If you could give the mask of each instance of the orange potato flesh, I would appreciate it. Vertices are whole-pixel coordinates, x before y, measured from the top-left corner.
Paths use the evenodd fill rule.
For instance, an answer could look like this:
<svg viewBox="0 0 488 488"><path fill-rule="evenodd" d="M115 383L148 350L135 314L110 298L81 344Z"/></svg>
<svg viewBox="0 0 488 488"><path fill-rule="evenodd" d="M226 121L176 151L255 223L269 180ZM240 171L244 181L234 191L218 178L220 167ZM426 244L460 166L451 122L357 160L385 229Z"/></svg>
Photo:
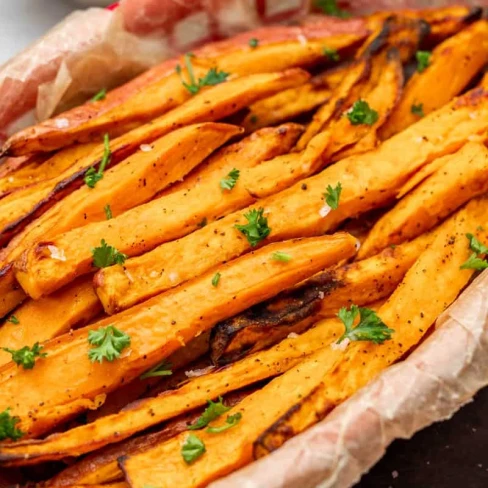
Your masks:
<svg viewBox="0 0 488 488"><path fill-rule="evenodd" d="M488 125L488 94L480 89L475 89L421 120L385 142L373 151L345 159L327 168L318 175L308 178L288 189L259 201L252 208L264 208L272 231L267 240L279 240L301 236L320 235L335 228L344 220L393 201L397 192L413 174L431 161L444 154L454 152L474 134L486 132ZM125 269L130 273L130 280L124 272L117 267L104 268L95 275L96 292L108 314L122 310L193 277L222 262L236 257L250 249L250 245L233 225L248 223L244 216L250 208L230 215L197 231L188 237L164 244L139 257L128 259L125 263ZM320 212L324 205L323 195L328 185L335 187L339 181L343 188L338 209L330 212L324 217ZM178 275L170 277L169 271L178 266ZM475 118L470 117L473 112L479 115Z"/></svg>
<svg viewBox="0 0 488 488"><path fill-rule="evenodd" d="M188 435L188 431L145 451L130 455L120 462L129 485L137 487L158 482L161 487L181 486L190 488L206 486L212 481L251 462L254 454L261 455L268 446L261 433L272 424L273 440L278 442L299 432L320 419L294 405L302 405L301 399L320 391L322 413L329 411L394 362L418 342L443 310L454 300L473 274L473 270L461 270L460 266L468 257L470 252L464 234L480 224L488 221L488 207L486 201L474 201L453 218L409 271L398 288L377 313L395 332L392 339L382 344L367 342L353 342L343 351L326 347L248 397L226 414L242 413L241 422L218 436L201 429L197 434L206 447L206 452L193 463L186 464L181 455L181 447ZM296 430L275 430L275 421ZM218 419L213 425L221 425L224 419ZM260 449L252 443L256 438ZM449 290L443 285L450 282Z"/></svg>
<svg viewBox="0 0 488 488"><path fill-rule="evenodd" d="M385 125L380 132L382 139L386 139L399 132L420 118L412 112L412 107L421 103L423 112L427 114L442 106L461 92L488 61L488 21L481 20L468 27L436 47L433 51L429 66L422 73L416 72L407 82L402 98Z"/></svg>
<svg viewBox="0 0 488 488"><path fill-rule="evenodd" d="M158 192L182 177L195 167L212 152L240 131L237 127L226 124L212 123L205 123L188 126L172 132L154 142L149 151L140 150L132 156L116 166L108 170L93 189L85 185L67 197L45 217L37 222L36 231L38 235L43 231L43 238L51 237L54 230L58 231L76 228L89 222L106 221L104 207L109 204L114 216L148 201ZM23 255L16 263L16 277L23 288L31 297L38 299L46 292L31 279L27 272L27 256ZM46 240L36 248L36 255L43 261L49 262L52 255L51 240ZM56 258L62 262L71 257L65 256ZM52 213L56 216L49 220ZM100 245L100 239L96 245Z"/></svg>
<svg viewBox="0 0 488 488"><path fill-rule="evenodd" d="M27 345L31 346L37 342L42 343L67 332L73 327L83 325L93 318L103 310L93 288L91 279L85 279L74 282L56 293L36 301L32 300L26 301L13 313L20 323L15 324L7 320L0 326L0 346L17 350ZM0 366L11 361L11 355L4 351L0 351Z"/></svg>
<svg viewBox="0 0 488 488"><path fill-rule="evenodd" d="M42 293L46 295L57 290L77 277L92 271L92 249L100 245L103 238L121 252L129 256L136 256L148 251L161 244L184 236L208 223L255 202L253 185L260 183L259 175L263 173L272 186L268 191L272 193L280 189L277 184L283 172L281 161L272 160L262 163L255 168L245 168L246 164L252 166L252 162L248 158L236 185L232 190L221 190L220 181L225 178L228 172L215 173L189 190L184 189L161 197L134 208L113 219L94 223L77 228L48 240L39 242L22 256L17 273L19 282L28 288L29 293ZM58 259L49 258L44 251L47 246L55 246L67 258L62 261ZM301 179L302 163L298 160L294 178ZM296 139L297 134L292 131L288 146ZM234 156L233 167L240 167L238 158ZM133 231L128 234L125 230L129 228Z"/></svg>
<svg viewBox="0 0 488 488"><path fill-rule="evenodd" d="M481 143L467 143L464 147L449 157L448 161L443 164L441 168L406 196L392 209L384 214L374 225L363 244L358 254L359 259L374 255L388 246L397 244L413 238L435 226L448 215L472 198L488 191L488 149Z"/></svg>
<svg viewBox="0 0 488 488"><path fill-rule="evenodd" d="M191 96L175 72L176 65L181 64L186 75L182 58L173 58L149 70L130 82L108 93L105 100L89 103L19 132L9 139L2 149L12 155L27 154L61 148L75 141L99 140L106 131L116 135L177 107ZM368 33L363 19L341 21L325 18L320 21L298 26L270 26L239 35L224 41L208 44L194 51L195 75L197 79L207 73L210 66L237 76L284 70L294 67L310 65L324 60L323 43L338 50L347 49L360 42ZM249 46L249 39L258 38L260 47L254 49Z"/></svg>
<svg viewBox="0 0 488 488"><path fill-rule="evenodd" d="M0 368L0 411L11 406L14 414L20 417L19 427L30 437L49 431L53 426L77 412L85 410L87 403L129 381L160 362L187 342L209 329L217 322L275 294L282 290L355 253L355 239L348 234L340 233L334 235L274 244L249 254L218 268L221 278L218 287L212 285L213 270L192 281L116 317L110 317L46 343L44 350L48 356L37 361L34 369L25 371L10 363ZM94 363L89 360L88 353L91 348L87 340L88 331L112 324L131 337L130 349L125 351L120 359L113 362ZM294 256L288 264L272 260L271 255L278 250ZM37 410L34 418L29 414L33 409Z"/></svg>
<svg viewBox="0 0 488 488"><path fill-rule="evenodd" d="M14 464L26 464L58 459L69 456L76 456L93 451L108 444L117 442L139 432L205 404L209 397L216 397L272 377L280 375L297 364L315 351L328 345L342 335L343 325L337 318L322 320L313 328L296 338L289 338L257 355L252 355L209 374L197 377L177 389L156 397L140 400L129 408L108 416L100 418L91 424L84 425L50 436L43 440L23 441L0 446L0 458Z"/></svg>

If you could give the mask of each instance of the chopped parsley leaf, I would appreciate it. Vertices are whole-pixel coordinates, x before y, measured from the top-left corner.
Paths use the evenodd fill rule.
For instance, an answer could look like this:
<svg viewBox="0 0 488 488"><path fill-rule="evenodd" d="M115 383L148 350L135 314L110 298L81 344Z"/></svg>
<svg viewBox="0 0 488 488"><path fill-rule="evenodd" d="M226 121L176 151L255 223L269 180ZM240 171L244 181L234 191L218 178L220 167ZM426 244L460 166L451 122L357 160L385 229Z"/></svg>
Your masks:
<svg viewBox="0 0 488 488"><path fill-rule="evenodd" d="M254 209L243 215L249 223L245 225L235 225L235 228L245 235L250 245L254 247L263 240L270 234L271 230L268 225L267 218L263 216L264 208Z"/></svg>
<svg viewBox="0 0 488 488"><path fill-rule="evenodd" d="M117 357L118 359L122 350L130 346L131 341L130 336L111 325L106 327L102 327L97 330L90 330L88 334L88 340L89 344L96 347L91 348L87 354L92 363L96 361L102 363L104 359L112 363Z"/></svg>
<svg viewBox="0 0 488 488"><path fill-rule="evenodd" d="M363 124L371 126L378 120L378 112L371 108L367 102L363 100L357 100L353 105L346 113L347 118L348 118L352 125L358 125Z"/></svg>
<svg viewBox="0 0 488 488"><path fill-rule="evenodd" d="M359 307L352 305L348 311L346 307L342 307L337 315L343 323L345 327L345 333L338 339L337 344L339 344L346 338L352 341L370 341L376 344L381 344L386 340L390 339L394 330L388 328L377 314L371 309ZM359 314L359 324L354 328L353 325Z"/></svg>

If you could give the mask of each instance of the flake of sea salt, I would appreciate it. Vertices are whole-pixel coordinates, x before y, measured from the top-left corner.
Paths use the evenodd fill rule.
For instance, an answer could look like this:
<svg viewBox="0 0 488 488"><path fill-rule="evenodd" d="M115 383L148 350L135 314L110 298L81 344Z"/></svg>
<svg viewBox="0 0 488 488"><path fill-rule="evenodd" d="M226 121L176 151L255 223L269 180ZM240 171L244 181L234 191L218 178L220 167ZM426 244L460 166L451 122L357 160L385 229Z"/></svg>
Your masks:
<svg viewBox="0 0 488 488"><path fill-rule="evenodd" d="M47 247L50 253L51 258L57 260L62 261L66 261L66 257L64 251L65 250L60 249L55 246L51 245L48 245Z"/></svg>

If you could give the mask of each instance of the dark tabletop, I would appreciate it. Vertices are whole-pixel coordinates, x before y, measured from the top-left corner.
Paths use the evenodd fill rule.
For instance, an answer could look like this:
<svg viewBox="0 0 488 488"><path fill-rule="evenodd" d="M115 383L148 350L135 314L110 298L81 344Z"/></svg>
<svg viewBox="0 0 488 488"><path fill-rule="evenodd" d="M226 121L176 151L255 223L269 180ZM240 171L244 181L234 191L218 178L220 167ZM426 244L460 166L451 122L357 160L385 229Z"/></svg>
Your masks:
<svg viewBox="0 0 488 488"><path fill-rule="evenodd" d="M382 460L363 479L355 488L488 488L488 387L479 392L474 401L464 407L451 420L435 424L421 431L408 441L400 440L393 443Z"/></svg>

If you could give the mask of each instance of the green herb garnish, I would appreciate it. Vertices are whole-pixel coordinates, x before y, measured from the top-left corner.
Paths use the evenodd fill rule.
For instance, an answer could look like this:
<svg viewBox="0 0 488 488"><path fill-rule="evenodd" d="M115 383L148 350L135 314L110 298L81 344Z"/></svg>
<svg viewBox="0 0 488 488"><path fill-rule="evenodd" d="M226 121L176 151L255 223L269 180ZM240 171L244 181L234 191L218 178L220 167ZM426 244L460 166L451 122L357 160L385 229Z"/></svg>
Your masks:
<svg viewBox="0 0 488 488"><path fill-rule="evenodd" d="M212 284L212 286L217 287L221 277L221 275L218 271L213 277L211 282Z"/></svg>
<svg viewBox="0 0 488 488"><path fill-rule="evenodd" d="M334 189L331 185L328 185L326 191L323 195L326 203L331 209L335 210L338 208L342 187L339 181Z"/></svg>
<svg viewBox="0 0 488 488"><path fill-rule="evenodd" d="M184 57L185 66L187 70L190 83L185 82L182 75L182 67L178 64L175 69L181 80L184 87L192 94L196 94L205 86L213 86L225 82L229 75L230 74L223 71L219 71L215 68L210 69L203 78L199 78L197 82L195 78L193 67L190 59L195 56L191 53L187 53Z"/></svg>
<svg viewBox="0 0 488 488"><path fill-rule="evenodd" d="M267 218L263 216L264 208L253 209L243 216L249 221L247 225L235 225L235 228L245 235L250 245L254 247L263 240L270 234L271 230L268 226Z"/></svg>
<svg viewBox="0 0 488 488"><path fill-rule="evenodd" d="M188 465L192 463L206 452L205 446L202 440L193 434L189 434L181 449L181 453L184 460Z"/></svg>
<svg viewBox="0 0 488 488"><path fill-rule="evenodd" d="M226 422L224 425L217 427L207 427L206 432L215 434L223 432L235 426L239 423L242 418L242 414L239 412L235 414L227 416Z"/></svg>
<svg viewBox="0 0 488 488"><path fill-rule="evenodd" d="M109 220L113 218L113 217L110 205L108 204L104 206L104 210L106 217L107 220Z"/></svg>
<svg viewBox="0 0 488 488"><path fill-rule="evenodd" d="M350 13L338 7L336 0L315 0L314 5L318 8L322 10L324 14L341 18L347 18L352 17Z"/></svg>
<svg viewBox="0 0 488 488"><path fill-rule="evenodd" d="M33 369L37 358L42 358L47 356L47 354L42 352L43 347L37 341L32 347L26 346L22 347L21 349L15 350L8 348L1 348L12 355L12 361L21 366L25 369Z"/></svg>
<svg viewBox="0 0 488 488"><path fill-rule="evenodd" d="M272 253L272 259L277 261L288 262L292 259L292 256L284 252L279 251Z"/></svg>
<svg viewBox="0 0 488 488"><path fill-rule="evenodd" d="M168 376L173 374L171 369L172 365L165 360L158 364L140 376L140 379L143 380L148 378L155 377Z"/></svg>
<svg viewBox="0 0 488 488"><path fill-rule="evenodd" d="M349 311L346 307L342 307L337 315L344 325L346 330L344 334L338 339L337 344L339 344L346 338L352 341L370 341L376 344L382 344L385 340L389 340L394 330L388 328L378 315L371 309L359 307L352 304ZM353 325L359 314L359 322L355 328Z"/></svg>
<svg viewBox="0 0 488 488"><path fill-rule="evenodd" d="M102 363L104 359L111 362L120 357L120 354L122 350L130 346L131 341L130 336L111 325L106 327L102 327L97 330L89 330L88 339L89 344L96 347L90 349L88 353L89 359L93 362L97 361Z"/></svg>
<svg viewBox="0 0 488 488"><path fill-rule="evenodd" d="M412 104L411 109L411 113L419 117L424 117L425 115L423 109L423 103L418 103L420 104Z"/></svg>
<svg viewBox="0 0 488 488"><path fill-rule="evenodd" d="M96 95L95 94L91 100L94 101L92 102L104 100L106 98L107 90L104 88L102 88Z"/></svg>
<svg viewBox="0 0 488 488"><path fill-rule="evenodd" d="M323 50L323 54L330 60L336 62L340 60L340 56L338 53L337 49L330 48L326 47L324 47Z"/></svg>
<svg viewBox="0 0 488 488"><path fill-rule="evenodd" d="M20 417L15 417L10 414L10 408L8 408L0 413L0 441L7 439L15 441L19 440L24 434L21 430L15 426L20 422Z"/></svg>
<svg viewBox="0 0 488 488"><path fill-rule="evenodd" d="M200 417L196 421L187 428L190 430L198 430L208 426L208 424L230 410L230 407L224 406L222 397L218 397L218 401L214 402L210 400L207 401L208 405Z"/></svg>
<svg viewBox="0 0 488 488"><path fill-rule="evenodd" d="M254 48L258 47L259 43L259 40L255 38L251 38L248 42L249 46L254 49Z"/></svg>
<svg viewBox="0 0 488 488"><path fill-rule="evenodd" d="M460 269L468 269L481 270L488 269L488 263L487 259L480 258L480 255L488 255L488 246L483 245L473 234L468 233L466 236L469 242L469 247L473 252L468 259L461 265Z"/></svg>
<svg viewBox="0 0 488 488"><path fill-rule="evenodd" d="M417 51L416 53L417 67L417 72L421 73L430 65L432 53L429 51Z"/></svg>
<svg viewBox="0 0 488 488"><path fill-rule="evenodd" d="M350 110L346 111L346 115L352 125L358 125L363 124L371 126L378 120L378 112L371 108L366 101L362 100L357 100L353 105Z"/></svg>
<svg viewBox="0 0 488 488"><path fill-rule="evenodd" d="M93 248L91 250L93 258L93 266L99 268L103 268L111 266L115 264L123 265L128 256L120 252L114 247L108 245L103 238L99 247Z"/></svg>
<svg viewBox="0 0 488 488"><path fill-rule="evenodd" d="M13 314L7 319L7 322L9 322L15 325L18 325L20 322L18 318Z"/></svg>
<svg viewBox="0 0 488 488"><path fill-rule="evenodd" d="M108 134L104 134L104 152L98 171L96 171L94 167L91 167L85 172L84 181L87 186L91 188L95 187L98 181L99 181L103 178L103 174L106 167L110 162L111 158L110 142Z"/></svg>
<svg viewBox="0 0 488 488"><path fill-rule="evenodd" d="M220 187L224 190L231 190L236 184L240 174L239 170L235 168L233 168L228 174L226 177L220 180Z"/></svg>

